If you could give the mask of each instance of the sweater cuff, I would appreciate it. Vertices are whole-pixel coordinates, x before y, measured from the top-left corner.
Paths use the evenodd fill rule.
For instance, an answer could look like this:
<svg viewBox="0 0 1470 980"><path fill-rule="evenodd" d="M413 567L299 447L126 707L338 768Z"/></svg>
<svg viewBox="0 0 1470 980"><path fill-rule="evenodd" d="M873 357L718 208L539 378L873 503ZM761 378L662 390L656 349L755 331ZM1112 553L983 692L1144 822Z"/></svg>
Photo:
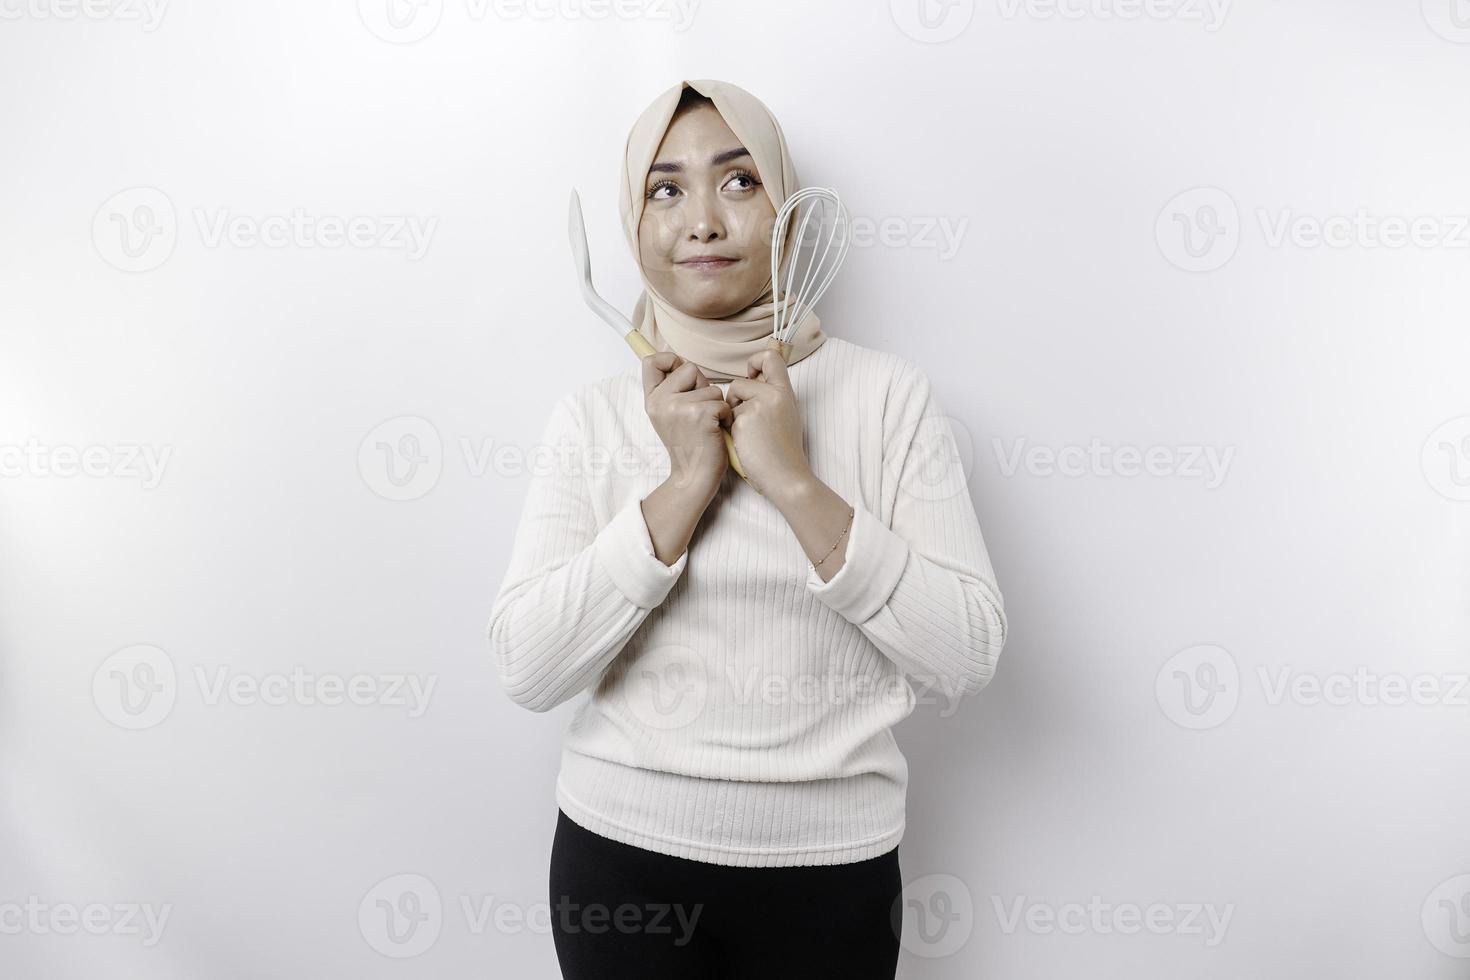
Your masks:
<svg viewBox="0 0 1470 980"><path fill-rule="evenodd" d="M908 562L910 547L902 537L885 525L860 503L853 503L854 514L843 565L829 581L822 580L815 566L809 566L807 583L809 591L854 625L860 625L878 612L893 594Z"/></svg>
<svg viewBox="0 0 1470 980"><path fill-rule="evenodd" d="M662 602L684 569L689 555L688 548L672 566L665 565L656 555L641 507L642 499L635 498L622 508L599 533L595 540L595 552L604 570L627 599L641 608L652 609Z"/></svg>

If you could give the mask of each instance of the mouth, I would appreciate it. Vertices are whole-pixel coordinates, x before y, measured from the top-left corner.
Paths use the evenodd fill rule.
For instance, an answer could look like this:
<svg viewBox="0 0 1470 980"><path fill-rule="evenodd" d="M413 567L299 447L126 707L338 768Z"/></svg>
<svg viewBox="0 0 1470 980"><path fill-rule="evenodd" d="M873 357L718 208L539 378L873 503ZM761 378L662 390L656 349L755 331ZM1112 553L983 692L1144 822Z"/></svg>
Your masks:
<svg viewBox="0 0 1470 980"><path fill-rule="evenodd" d="M691 270L706 273L722 271L736 264L738 259L719 256L698 256L675 263L680 267Z"/></svg>

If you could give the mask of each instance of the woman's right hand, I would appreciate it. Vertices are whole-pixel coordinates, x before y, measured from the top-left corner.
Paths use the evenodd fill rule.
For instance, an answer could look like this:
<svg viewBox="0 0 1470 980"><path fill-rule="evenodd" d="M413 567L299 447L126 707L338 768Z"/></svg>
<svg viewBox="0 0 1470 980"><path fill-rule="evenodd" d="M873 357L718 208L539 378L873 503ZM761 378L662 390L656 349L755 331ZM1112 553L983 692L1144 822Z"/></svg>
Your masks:
<svg viewBox="0 0 1470 980"><path fill-rule="evenodd" d="M673 352L658 352L642 358L646 410L652 424L668 452L671 465L670 480L679 488L707 492L712 497L729 466L722 422L728 424L733 418L732 411L721 390L707 379L694 363L686 361Z"/></svg>

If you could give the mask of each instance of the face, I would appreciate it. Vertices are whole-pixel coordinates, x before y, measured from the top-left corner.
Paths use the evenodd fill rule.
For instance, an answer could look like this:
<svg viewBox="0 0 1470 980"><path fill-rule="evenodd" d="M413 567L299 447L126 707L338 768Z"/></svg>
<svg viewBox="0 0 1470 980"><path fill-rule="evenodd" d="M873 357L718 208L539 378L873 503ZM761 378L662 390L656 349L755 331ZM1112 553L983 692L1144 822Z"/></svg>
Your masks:
<svg viewBox="0 0 1470 980"><path fill-rule="evenodd" d="M669 126L645 180L645 205L638 232L640 260L649 283L668 301L683 312L708 320L739 312L757 299L769 284L774 210L753 160L713 106L703 105L683 111Z"/></svg>

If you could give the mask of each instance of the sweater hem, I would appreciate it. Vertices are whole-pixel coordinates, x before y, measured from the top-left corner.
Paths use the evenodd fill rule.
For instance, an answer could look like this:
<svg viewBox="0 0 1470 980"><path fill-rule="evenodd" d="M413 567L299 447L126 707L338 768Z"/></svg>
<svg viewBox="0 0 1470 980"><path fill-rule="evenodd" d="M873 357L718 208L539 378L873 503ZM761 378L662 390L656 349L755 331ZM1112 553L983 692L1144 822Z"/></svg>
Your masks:
<svg viewBox="0 0 1470 980"><path fill-rule="evenodd" d="M882 855L899 845L905 829L905 822L901 822L895 829L864 840L827 845L790 848L746 848L710 844L652 835L621 824L603 816L577 801L558 779L556 783L556 801L566 815L583 828L615 841L661 854L714 864L741 867L786 867L831 865L854 863Z"/></svg>

